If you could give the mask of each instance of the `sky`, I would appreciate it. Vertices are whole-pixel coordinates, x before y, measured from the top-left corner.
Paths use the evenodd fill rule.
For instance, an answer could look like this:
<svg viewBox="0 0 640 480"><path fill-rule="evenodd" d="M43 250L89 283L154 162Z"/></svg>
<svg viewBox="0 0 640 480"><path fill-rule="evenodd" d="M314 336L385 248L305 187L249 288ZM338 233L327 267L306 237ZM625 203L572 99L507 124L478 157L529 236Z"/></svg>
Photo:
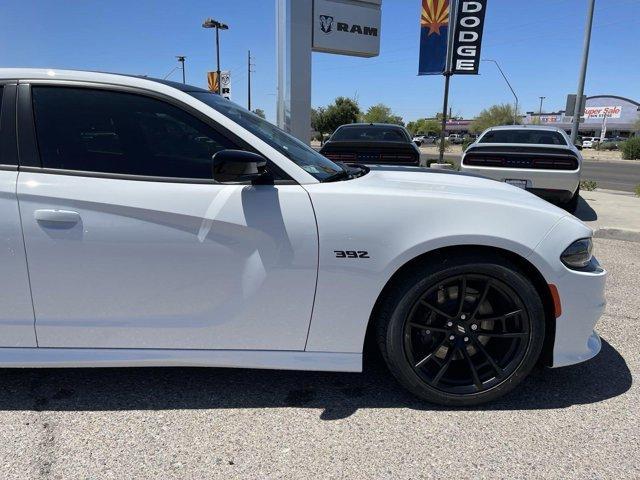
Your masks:
<svg viewBox="0 0 640 480"><path fill-rule="evenodd" d="M228 23L230 29L221 33L221 67L232 71L233 101L247 106L247 51L251 50L255 71L252 75L252 107L263 109L271 120L275 119L276 87L275 0L183 0L179 1L121 0L98 1L84 0L4 0L0 20L0 67L37 67L86 69L164 77L176 66L175 55L186 55L186 83L206 87L206 71L215 70L214 32L200 27L206 16ZM541 96L545 96L543 112L564 109L566 95L576 90L582 49L587 0L488 0L481 57L498 60L520 99L521 112L538 111ZM420 0L384 0L382 6L381 54L369 59L314 52L312 63L312 106L328 105L338 95L356 98L363 109L382 102L407 121L430 116L441 110L444 81L441 76L417 76ZM585 91L587 95L613 94L640 101L640 0L597 0ZM478 76L454 76L451 81L450 102L454 114L470 118L492 104L513 102L513 97L494 64L483 62ZM170 79L181 80L181 71L174 71Z"/></svg>

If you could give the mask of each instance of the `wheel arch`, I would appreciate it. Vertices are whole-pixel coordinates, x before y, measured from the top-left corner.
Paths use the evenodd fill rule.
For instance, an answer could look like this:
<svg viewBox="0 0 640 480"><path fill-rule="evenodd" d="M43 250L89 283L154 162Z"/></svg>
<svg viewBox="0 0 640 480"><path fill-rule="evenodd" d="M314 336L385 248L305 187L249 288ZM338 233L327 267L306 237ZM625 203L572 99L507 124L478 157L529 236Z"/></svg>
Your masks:
<svg viewBox="0 0 640 480"><path fill-rule="evenodd" d="M545 338L539 363L549 367L552 363L553 348L555 337L555 316L554 301L547 282L541 272L529 261L519 254L509 250L494 246L465 244L442 247L421 254L407 261L394 272L382 289L377 298L369 318L366 330L363 353L368 354L378 349L375 343L375 320L382 301L393 287L396 282L414 268L419 268L420 264L443 255L453 255L457 253L474 254L496 254L515 264L532 283L540 296L544 308L545 318Z"/></svg>

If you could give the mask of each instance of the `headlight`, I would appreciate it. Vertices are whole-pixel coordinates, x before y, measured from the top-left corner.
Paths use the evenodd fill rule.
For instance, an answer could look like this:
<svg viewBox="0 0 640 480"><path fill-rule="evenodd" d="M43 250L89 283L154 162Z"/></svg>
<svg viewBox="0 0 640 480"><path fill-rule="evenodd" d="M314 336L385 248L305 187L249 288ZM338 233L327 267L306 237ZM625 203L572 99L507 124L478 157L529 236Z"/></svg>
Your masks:
<svg viewBox="0 0 640 480"><path fill-rule="evenodd" d="M593 243L591 238L584 238L576 241L566 248L561 255L561 260L567 267L575 269L582 269L586 267L590 264L592 257Z"/></svg>

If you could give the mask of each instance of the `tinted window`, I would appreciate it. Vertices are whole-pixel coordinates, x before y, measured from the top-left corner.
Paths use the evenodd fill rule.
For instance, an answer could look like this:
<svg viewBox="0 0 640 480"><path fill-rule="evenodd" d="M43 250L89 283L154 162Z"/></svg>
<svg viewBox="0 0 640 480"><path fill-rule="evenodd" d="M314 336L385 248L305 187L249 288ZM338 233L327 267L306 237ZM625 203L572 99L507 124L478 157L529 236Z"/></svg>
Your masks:
<svg viewBox="0 0 640 480"><path fill-rule="evenodd" d="M547 130L530 130L526 129L518 130L495 130L487 132L479 141L479 143L506 143L529 144L567 145L564 136L558 132Z"/></svg>
<svg viewBox="0 0 640 480"><path fill-rule="evenodd" d="M349 126L347 127L341 127L332 135L331 140L346 141L384 141L407 142L410 141L403 129L395 127L373 126Z"/></svg>
<svg viewBox="0 0 640 480"><path fill-rule="evenodd" d="M304 170L319 180L323 180L341 171L343 169L307 145L282 130L276 126L241 107L215 94L197 91L188 93L232 120L288 158Z"/></svg>
<svg viewBox="0 0 640 480"><path fill-rule="evenodd" d="M225 148L236 148L231 142L210 127L179 108L159 100L139 95L109 91L58 87L33 87L32 92L37 135L43 167L48 168L110 173L182 178L211 179L211 158L214 153Z"/></svg>

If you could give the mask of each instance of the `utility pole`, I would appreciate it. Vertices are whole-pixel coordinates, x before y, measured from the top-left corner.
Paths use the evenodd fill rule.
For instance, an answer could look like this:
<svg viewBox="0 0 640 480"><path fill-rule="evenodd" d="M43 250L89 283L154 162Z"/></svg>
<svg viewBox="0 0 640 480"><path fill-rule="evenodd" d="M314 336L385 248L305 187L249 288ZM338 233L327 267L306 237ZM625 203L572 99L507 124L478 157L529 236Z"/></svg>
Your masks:
<svg viewBox="0 0 640 480"><path fill-rule="evenodd" d="M595 5L595 0L588 0L588 8L585 29L583 47L583 54L581 68L579 75L578 86L572 125L571 136L572 144L575 144L578 134L582 100L584 92L584 88L589 52L594 9Z"/></svg>
<svg viewBox="0 0 640 480"><path fill-rule="evenodd" d="M176 56L177 60L181 63L182 76L183 84L186 84L185 67L185 62L186 56Z"/></svg>
<svg viewBox="0 0 640 480"><path fill-rule="evenodd" d="M541 96L539 97L540 99L539 113L539 117L541 116L542 112L542 108L543 102L546 97L545 96Z"/></svg>
<svg viewBox="0 0 640 480"><path fill-rule="evenodd" d="M247 66L248 70L248 109L250 112L252 107L251 104L251 80L252 66L254 66L255 65L251 63L251 54L249 49L248 54L248 62Z"/></svg>

